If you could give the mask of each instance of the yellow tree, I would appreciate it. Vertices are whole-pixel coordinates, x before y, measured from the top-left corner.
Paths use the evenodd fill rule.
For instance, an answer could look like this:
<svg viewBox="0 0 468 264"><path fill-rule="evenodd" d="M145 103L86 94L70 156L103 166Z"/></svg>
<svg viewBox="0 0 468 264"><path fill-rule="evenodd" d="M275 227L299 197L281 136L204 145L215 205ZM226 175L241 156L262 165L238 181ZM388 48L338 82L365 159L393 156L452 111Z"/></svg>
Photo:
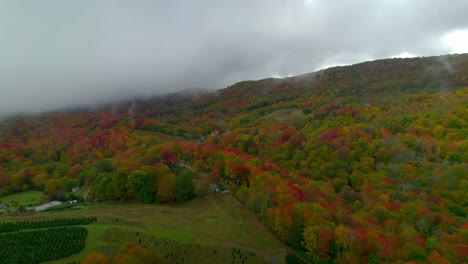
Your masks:
<svg viewBox="0 0 468 264"><path fill-rule="evenodd" d="M349 259L349 254L351 251L351 234L350 230L346 227L342 225L340 225L335 228L335 242L338 246L338 262L344 263L348 262L345 260Z"/></svg>
<svg viewBox="0 0 468 264"><path fill-rule="evenodd" d="M164 176L159 183L158 188L157 196L159 201L162 202L167 202L174 201L176 197L175 187L176 185L176 176L171 173Z"/></svg>
<svg viewBox="0 0 468 264"><path fill-rule="evenodd" d="M304 239L303 245L306 250L308 255L313 258L313 260L317 261L320 259L320 255L318 251L319 237L319 233L320 227L317 225L313 225L305 227L303 235Z"/></svg>
<svg viewBox="0 0 468 264"><path fill-rule="evenodd" d="M157 255L153 254L146 249L141 246L132 243L128 243L121 248L117 254L114 259L114 264L131 264L135 263L144 264L148 263L155 264L162 263L162 262Z"/></svg>
<svg viewBox="0 0 468 264"><path fill-rule="evenodd" d="M105 254L99 253L92 253L92 254L85 258L81 263L82 264L110 264L110 260Z"/></svg>

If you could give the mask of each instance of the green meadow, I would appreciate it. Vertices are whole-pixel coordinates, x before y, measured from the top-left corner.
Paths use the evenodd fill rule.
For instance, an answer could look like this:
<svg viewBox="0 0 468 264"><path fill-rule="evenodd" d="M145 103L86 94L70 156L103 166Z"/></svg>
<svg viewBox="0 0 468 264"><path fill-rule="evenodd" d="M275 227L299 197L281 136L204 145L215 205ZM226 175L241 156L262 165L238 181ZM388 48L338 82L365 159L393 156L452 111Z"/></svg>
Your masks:
<svg viewBox="0 0 468 264"><path fill-rule="evenodd" d="M38 191L26 191L28 192L17 193L1 197L0 198L0 204L5 204L9 205L8 210L15 210L20 207L34 206L46 201L46 197L45 196L42 192Z"/></svg>

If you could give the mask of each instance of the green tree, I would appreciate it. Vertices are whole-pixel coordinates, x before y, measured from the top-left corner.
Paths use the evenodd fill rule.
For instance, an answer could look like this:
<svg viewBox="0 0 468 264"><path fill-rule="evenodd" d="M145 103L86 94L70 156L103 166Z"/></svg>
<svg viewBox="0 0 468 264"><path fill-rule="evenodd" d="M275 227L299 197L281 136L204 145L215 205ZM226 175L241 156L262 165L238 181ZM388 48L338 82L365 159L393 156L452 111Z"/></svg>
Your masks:
<svg viewBox="0 0 468 264"><path fill-rule="evenodd" d="M176 191L176 197L177 201L182 202L188 201L189 200L195 197L194 188L193 178L193 174L191 171L187 170L182 170L178 176L177 174L175 187Z"/></svg>
<svg viewBox="0 0 468 264"><path fill-rule="evenodd" d="M154 187L155 181L154 177L148 176L145 171L141 170L134 170L128 177L127 187L129 196L132 197L132 196L147 203L154 203Z"/></svg>
<svg viewBox="0 0 468 264"><path fill-rule="evenodd" d="M116 199L117 197L120 201L124 201L127 199L128 195L128 190L127 186L128 182L127 176L128 178L128 173L125 169L119 168L121 169L118 169L113 178L112 182L111 182Z"/></svg>
<svg viewBox="0 0 468 264"><path fill-rule="evenodd" d="M96 167L97 173L109 173L113 171L113 168L110 160L108 160L104 159L104 160L99 161L94 164L95 169Z"/></svg>

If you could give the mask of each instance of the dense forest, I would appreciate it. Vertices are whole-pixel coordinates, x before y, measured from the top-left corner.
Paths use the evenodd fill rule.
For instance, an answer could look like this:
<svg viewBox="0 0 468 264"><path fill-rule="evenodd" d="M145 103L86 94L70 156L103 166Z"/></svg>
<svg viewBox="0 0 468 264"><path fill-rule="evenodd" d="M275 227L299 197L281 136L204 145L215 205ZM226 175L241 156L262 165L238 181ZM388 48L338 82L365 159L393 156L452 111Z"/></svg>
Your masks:
<svg viewBox="0 0 468 264"><path fill-rule="evenodd" d="M50 200L84 199L70 192L74 186L89 187L88 201L140 201L146 203L179 203L213 192L227 190L255 214L258 219L299 254L314 263L386 263L411 261L425 263L465 263L468 259L468 54L421 58L388 59L329 69L290 78L240 82L217 92L176 93L160 97L101 107L99 112L71 111L8 119L0 127L0 196L31 190L39 190L48 195Z"/></svg>

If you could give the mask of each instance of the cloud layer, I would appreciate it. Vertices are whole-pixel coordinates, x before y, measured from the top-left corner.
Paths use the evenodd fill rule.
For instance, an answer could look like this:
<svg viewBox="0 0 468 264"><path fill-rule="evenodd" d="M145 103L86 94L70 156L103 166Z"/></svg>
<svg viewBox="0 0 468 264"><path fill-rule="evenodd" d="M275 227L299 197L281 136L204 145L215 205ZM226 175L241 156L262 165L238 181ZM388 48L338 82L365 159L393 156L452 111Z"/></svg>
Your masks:
<svg viewBox="0 0 468 264"><path fill-rule="evenodd" d="M315 0L299 1L292 0L224 1L163 1L141 0L64 1L60 0L40 1L21 1L11 0L0 2L0 116L22 111L42 111L71 106L92 104L136 96L144 96L196 87L200 88L219 89L238 81L276 76L297 75L333 65L354 63L366 60L409 54L421 56L460 52L460 44L450 38L468 31L468 0L442 1L365 0L349 1L330 0L324 1Z"/></svg>

